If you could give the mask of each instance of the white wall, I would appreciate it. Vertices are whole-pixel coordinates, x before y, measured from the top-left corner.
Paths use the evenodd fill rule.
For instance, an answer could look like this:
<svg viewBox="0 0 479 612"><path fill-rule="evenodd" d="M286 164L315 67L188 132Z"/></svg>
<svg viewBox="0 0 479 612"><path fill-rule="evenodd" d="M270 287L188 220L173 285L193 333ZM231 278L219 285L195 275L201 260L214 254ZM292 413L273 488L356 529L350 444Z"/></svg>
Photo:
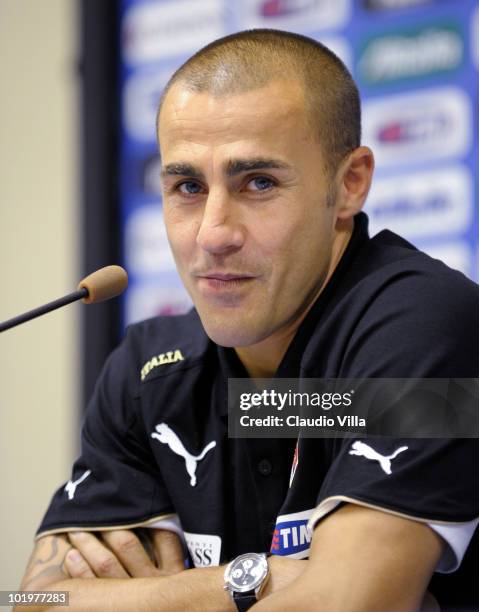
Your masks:
<svg viewBox="0 0 479 612"><path fill-rule="evenodd" d="M77 130L77 78L75 72L77 37L77 3L72 0L0 0L0 321L69 292L76 287L78 263L78 225ZM69 476L70 462L76 451L78 413L79 361L77 352L78 316L81 305L77 304L0 334L0 590L17 589L32 546L33 535L54 489Z"/></svg>

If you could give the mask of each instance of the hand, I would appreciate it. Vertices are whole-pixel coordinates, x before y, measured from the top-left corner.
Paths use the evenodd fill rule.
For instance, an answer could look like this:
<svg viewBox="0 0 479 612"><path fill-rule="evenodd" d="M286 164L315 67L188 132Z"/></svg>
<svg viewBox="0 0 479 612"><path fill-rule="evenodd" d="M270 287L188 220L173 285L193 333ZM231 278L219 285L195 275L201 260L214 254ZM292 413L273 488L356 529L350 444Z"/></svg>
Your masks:
<svg viewBox="0 0 479 612"><path fill-rule="evenodd" d="M119 578L165 576L180 572L185 569L183 548L180 539L176 533L167 530L153 529L148 530L148 538L151 543L150 550L147 551L137 535L133 531L121 529L101 532L100 537L88 531L68 532L68 538L73 547L65 557L65 567L72 578Z"/></svg>

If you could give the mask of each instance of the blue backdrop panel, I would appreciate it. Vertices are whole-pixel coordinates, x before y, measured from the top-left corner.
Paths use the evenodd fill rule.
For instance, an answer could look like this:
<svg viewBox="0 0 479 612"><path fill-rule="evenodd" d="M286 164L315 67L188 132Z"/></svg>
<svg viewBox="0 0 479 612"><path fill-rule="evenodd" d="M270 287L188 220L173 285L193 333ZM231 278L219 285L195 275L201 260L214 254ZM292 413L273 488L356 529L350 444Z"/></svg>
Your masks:
<svg viewBox="0 0 479 612"><path fill-rule="evenodd" d="M159 178L160 163L155 134L156 109L163 87L174 70L191 54L213 39L243 29L261 27L282 29L303 33L323 42L343 59L358 83L363 101L363 143L372 147L376 157L376 175L366 208L370 217L372 234L386 227L398 232L426 251L479 282L479 230L477 106L479 91L479 6L475 0L235 0L123 0L121 14L121 204L123 259L130 275L130 285L123 303L125 324L160 313L171 314L187 310L191 303L176 273L163 222Z"/></svg>

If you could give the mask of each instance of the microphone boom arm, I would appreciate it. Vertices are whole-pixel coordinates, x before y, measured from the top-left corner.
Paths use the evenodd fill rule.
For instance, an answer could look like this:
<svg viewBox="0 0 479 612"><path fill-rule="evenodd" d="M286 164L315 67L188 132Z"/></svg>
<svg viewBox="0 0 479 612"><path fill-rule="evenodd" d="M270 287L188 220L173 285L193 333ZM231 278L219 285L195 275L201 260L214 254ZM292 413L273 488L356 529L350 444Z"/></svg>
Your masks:
<svg viewBox="0 0 479 612"><path fill-rule="evenodd" d="M87 288L83 286L83 288L51 302L19 315L1 323L0 324L0 333L25 322L64 306L73 302L87 297L89 293Z"/></svg>
<svg viewBox="0 0 479 612"><path fill-rule="evenodd" d="M65 296L8 320L0 324L0 332L1 332L78 300L83 299L84 303L89 304L96 303L110 299L121 294L126 288L128 284L128 276L125 270L119 266L115 265L111 265L102 268L92 273L80 282L76 291Z"/></svg>

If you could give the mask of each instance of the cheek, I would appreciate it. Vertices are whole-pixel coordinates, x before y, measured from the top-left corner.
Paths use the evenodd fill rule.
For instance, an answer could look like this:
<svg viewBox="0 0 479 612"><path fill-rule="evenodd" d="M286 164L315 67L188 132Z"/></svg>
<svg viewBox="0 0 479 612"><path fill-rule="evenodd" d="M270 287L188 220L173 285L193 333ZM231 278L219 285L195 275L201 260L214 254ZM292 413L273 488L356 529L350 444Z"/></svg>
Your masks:
<svg viewBox="0 0 479 612"><path fill-rule="evenodd" d="M271 213L268 219L256 226L255 230L255 240L257 244L261 245L261 249L265 256L272 259L276 258L287 261L294 266L294 258L311 248L317 249L322 226L321 215L316 211L310 211L293 200L287 210L278 210Z"/></svg>
<svg viewBox="0 0 479 612"><path fill-rule="evenodd" d="M164 217L167 235L174 256L176 261L180 262L186 259L194 251L196 244L196 237L198 232L199 224L192 219L185 219L173 213L165 211Z"/></svg>
<svg viewBox="0 0 479 612"><path fill-rule="evenodd" d="M262 252L265 258L271 262L274 276L281 277L280 283L285 283L293 289L298 290L297 284L308 283L320 273L323 266L327 266L330 252L332 233L332 222L329 211L325 213L320 207L311 212L303 208L301 214L290 216L287 220L278 218L268 226L268 230L262 232L263 239L260 243Z"/></svg>

